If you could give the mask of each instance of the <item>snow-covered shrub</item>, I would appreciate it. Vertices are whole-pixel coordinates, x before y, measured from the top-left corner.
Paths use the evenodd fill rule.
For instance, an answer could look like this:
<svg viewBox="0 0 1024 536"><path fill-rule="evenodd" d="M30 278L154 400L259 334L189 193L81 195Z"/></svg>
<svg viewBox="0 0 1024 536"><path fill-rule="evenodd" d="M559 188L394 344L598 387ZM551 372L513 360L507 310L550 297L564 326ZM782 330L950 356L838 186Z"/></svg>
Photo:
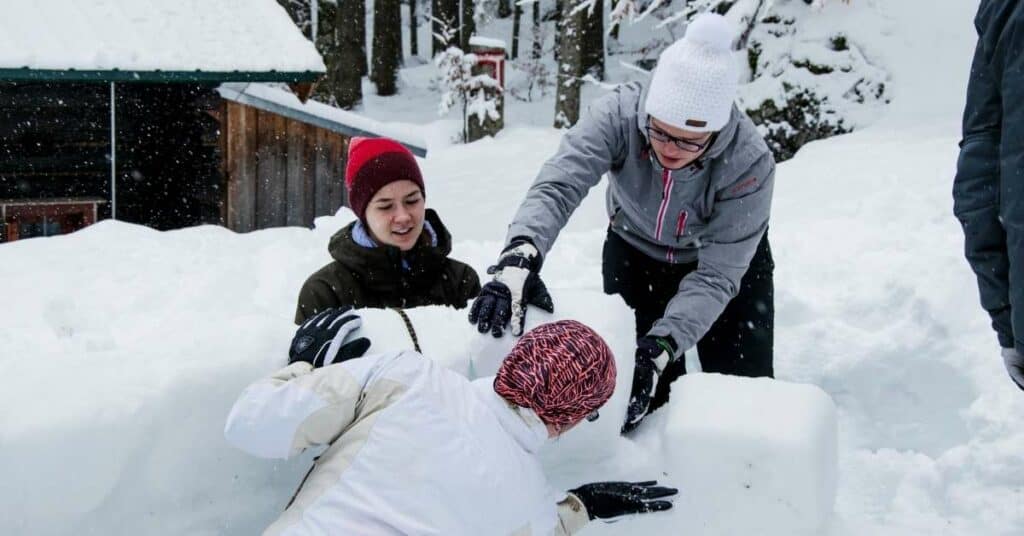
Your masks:
<svg viewBox="0 0 1024 536"><path fill-rule="evenodd" d="M739 103L758 125L779 161L786 160L807 142L851 131L867 122L882 104L888 103L890 98L886 83L889 77L886 71L871 62L854 42L839 30L830 31L826 24L832 19L824 18L814 24L807 22L820 8L801 0L765 2L750 29L746 46L747 65L750 70L749 83L740 88Z"/></svg>
<svg viewBox="0 0 1024 536"><path fill-rule="evenodd" d="M635 25L645 20L653 29L647 45L631 44L628 48L621 44L608 47L610 52L639 56L634 65L651 70L659 53L683 34L687 23L700 13L713 12L722 14L732 21L738 32L736 47L748 70L745 82L739 89L739 104L757 124L779 161L791 158L801 146L811 141L851 131L869 123L890 99L889 74L865 54L855 39L844 32L843 10L857 8L846 0L681 0L621 0L611 12L612 25L623 20Z"/></svg>
<svg viewBox="0 0 1024 536"><path fill-rule="evenodd" d="M450 47L435 58L435 64L438 69L438 86L442 94L439 106L439 115L447 115L456 104L462 102L463 118L463 139L469 139L466 130L469 121L475 118L481 125L489 118L496 121L500 119L497 96L503 91L497 80L487 74L473 74L473 68L477 61L477 55L470 53L466 53L458 47Z"/></svg>

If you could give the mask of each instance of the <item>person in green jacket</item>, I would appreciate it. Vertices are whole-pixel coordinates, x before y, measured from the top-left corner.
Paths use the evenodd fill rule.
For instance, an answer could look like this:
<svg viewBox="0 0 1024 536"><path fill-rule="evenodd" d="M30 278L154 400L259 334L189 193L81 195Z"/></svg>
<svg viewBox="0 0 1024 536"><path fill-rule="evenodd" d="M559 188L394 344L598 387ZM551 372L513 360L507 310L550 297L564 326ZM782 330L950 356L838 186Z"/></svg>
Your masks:
<svg viewBox="0 0 1024 536"><path fill-rule="evenodd" d="M295 322L299 324L325 309L343 306L380 308L397 307L405 308L429 305L443 305L462 308L480 292L479 276L470 266L449 257L452 242L451 236L434 210L425 208L425 189L422 175L414 157L403 145L391 139L355 137L350 143L345 180L349 205L359 219L340 230L331 238L328 249L334 261L314 273L305 281L299 294Z"/></svg>

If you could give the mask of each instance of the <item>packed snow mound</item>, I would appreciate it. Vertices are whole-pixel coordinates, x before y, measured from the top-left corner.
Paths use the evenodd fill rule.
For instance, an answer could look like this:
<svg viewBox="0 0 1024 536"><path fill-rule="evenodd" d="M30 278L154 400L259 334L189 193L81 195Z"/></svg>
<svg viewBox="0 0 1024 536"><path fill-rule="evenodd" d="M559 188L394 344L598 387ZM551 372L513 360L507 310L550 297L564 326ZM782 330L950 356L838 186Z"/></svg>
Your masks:
<svg viewBox="0 0 1024 536"><path fill-rule="evenodd" d="M271 292L258 282L276 270L294 272L281 259L297 258L317 232L281 230L239 236L211 227L162 234L125 223L104 222L73 236L17 243L4 250L12 262L46 272L42 263L64 256L85 259L79 270L62 275L68 287L26 288L45 293L30 327L38 336L15 339L15 355L34 359L4 359L6 370L19 380L4 389L3 459L5 517L0 518L0 531L6 534L131 533L158 534L253 534L267 525L284 506L308 466L312 452L288 462L269 462L232 449L221 436L228 410L247 384L285 365L292 332L292 293L285 293L274 314L261 310L259 295ZM599 480L594 470L631 452L633 441L619 437L632 378L632 314L621 300L593 290L553 289L558 314L529 311L527 327L567 317L580 320L605 335L620 370L614 395L597 421L582 423L544 453L547 467L576 482ZM433 305L408 311L424 355L471 377L493 375L515 341L478 333L466 320L466 311ZM398 314L388 310L365 310L363 326L352 336L368 336L374 343L370 352L411 347L413 339ZM649 459L651 467L635 478L657 478L659 465L673 483L675 467L689 465L672 449ZM714 470L688 484L707 490L739 484L737 476ZM757 453L753 438L734 437L733 450ZM711 417L691 402L684 421ZM706 440L698 433L686 438L697 446ZM50 263L51 277L62 273L62 265ZM239 272L237 261L250 266ZM761 398L764 408L775 402ZM16 403L36 399L40 404ZM779 406L779 414L793 411ZM728 525L728 517L716 521Z"/></svg>

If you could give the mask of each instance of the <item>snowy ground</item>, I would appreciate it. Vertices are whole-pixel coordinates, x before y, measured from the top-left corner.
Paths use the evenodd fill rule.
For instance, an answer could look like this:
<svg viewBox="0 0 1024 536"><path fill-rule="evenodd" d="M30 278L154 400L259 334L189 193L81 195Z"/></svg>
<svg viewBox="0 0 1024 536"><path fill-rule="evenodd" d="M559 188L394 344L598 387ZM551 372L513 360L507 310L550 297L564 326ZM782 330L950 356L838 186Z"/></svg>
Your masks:
<svg viewBox="0 0 1024 536"><path fill-rule="evenodd" d="M781 380L819 385L837 404L839 425L839 488L829 535L1014 535L1024 528L1024 397L1007 379L962 251L962 235L952 214L951 183L957 152L958 124L973 41L971 22L976 3L852 0L855 6L879 11L889 23L877 29L869 50L892 71L894 99L883 120L853 134L811 144L778 169L771 235L777 270L776 372ZM304 277L327 261L326 240L352 216L343 209L337 217L320 218L314 231L289 227L239 235L220 228L203 227L163 233L108 221L69 236L28 240L0 246L0 369L6 373L0 391L0 534L254 534L276 515L308 463L308 458L274 466L228 449L219 435L227 409L244 384L278 366L291 335L295 295ZM559 133L542 126L513 126L494 139L465 146L449 145L450 120L421 127L432 147L424 162L429 205L437 208L456 238L454 255L483 271L497 253L507 222L542 161L554 151ZM584 308L600 290L600 248L606 223L599 186L575 215L546 262L544 276L568 309ZM664 457L650 456L643 436L618 445L615 456L588 467L553 468L556 483L626 476L625 469L657 471ZM680 526L664 517L587 529L592 534L678 533ZM610 338L629 337L628 314L612 304L601 309L600 321L627 320ZM387 120L389 102L369 97L366 113ZM786 536L766 518L759 534ZM433 105L434 95L418 94L420 108ZM654 419L649 434L657 434L667 419ZM453 313L450 330L464 330Z"/></svg>

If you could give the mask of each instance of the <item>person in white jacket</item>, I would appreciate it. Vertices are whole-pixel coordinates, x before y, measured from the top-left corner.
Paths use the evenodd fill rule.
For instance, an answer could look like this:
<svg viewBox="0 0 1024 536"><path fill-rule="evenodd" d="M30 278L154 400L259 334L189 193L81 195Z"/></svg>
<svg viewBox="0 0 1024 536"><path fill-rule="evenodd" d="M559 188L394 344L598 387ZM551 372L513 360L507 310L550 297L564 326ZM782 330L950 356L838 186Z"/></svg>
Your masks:
<svg viewBox="0 0 1024 536"><path fill-rule="evenodd" d="M519 339L495 377L471 381L417 353L404 351L360 357L371 344L364 338L349 340L362 321L353 310L331 308L303 323L292 342L289 366L247 388L232 408L224 432L229 443L262 458L291 458L309 447L326 446L285 511L264 533L273 535L350 534L528 535L573 534L590 520L670 509L675 489L656 486L656 482L606 482L587 484L565 493L550 488L536 454L545 443L587 418L592 419L614 391L616 370L612 353L602 338L584 324L570 320L541 325Z"/></svg>

